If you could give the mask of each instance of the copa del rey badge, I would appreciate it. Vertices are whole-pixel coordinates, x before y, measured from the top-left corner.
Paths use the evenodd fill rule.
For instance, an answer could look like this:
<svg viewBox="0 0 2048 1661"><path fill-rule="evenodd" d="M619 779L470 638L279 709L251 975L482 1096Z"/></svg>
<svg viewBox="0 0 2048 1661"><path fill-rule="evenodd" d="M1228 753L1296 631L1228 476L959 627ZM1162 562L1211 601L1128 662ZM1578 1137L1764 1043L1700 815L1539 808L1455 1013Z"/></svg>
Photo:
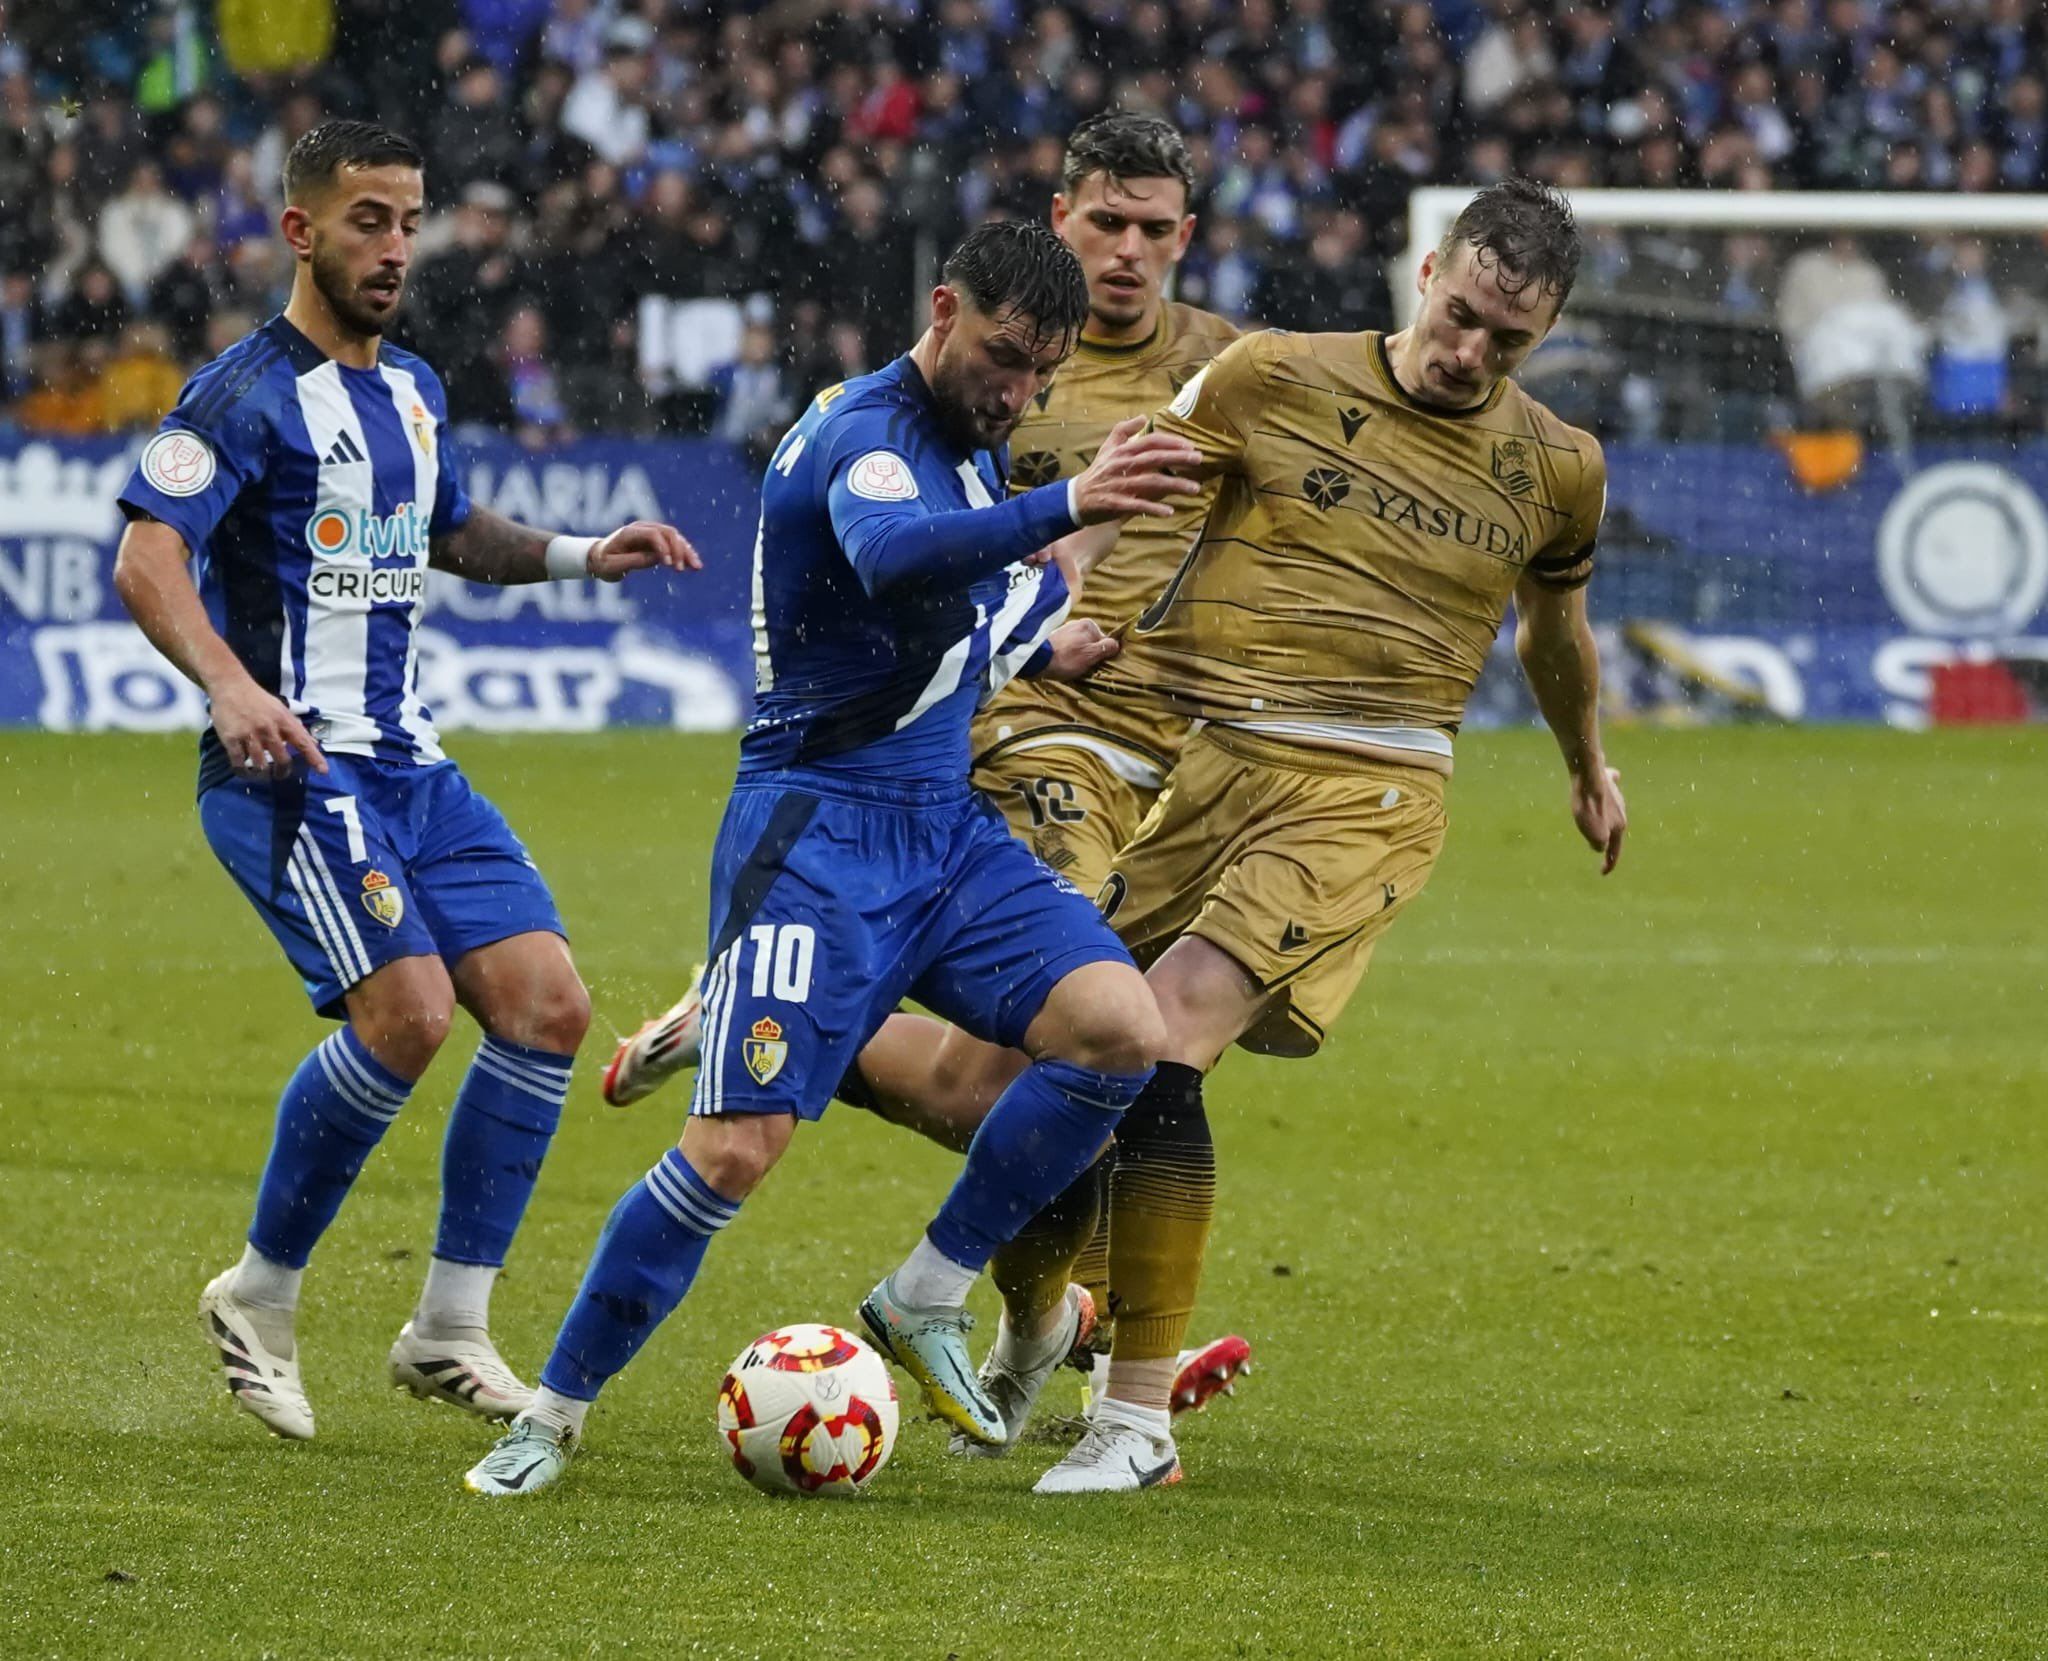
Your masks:
<svg viewBox="0 0 2048 1661"><path fill-rule="evenodd" d="M403 918L405 906L403 894L393 886L391 879L381 871L372 868L363 878L361 898L364 907L374 919L388 928L395 929Z"/></svg>
<svg viewBox="0 0 2048 1661"><path fill-rule="evenodd" d="M771 1081L784 1066L788 1053L788 1043L782 1039L783 1028L772 1017L764 1017L755 1023L743 1047L745 1064L758 1083L764 1085Z"/></svg>

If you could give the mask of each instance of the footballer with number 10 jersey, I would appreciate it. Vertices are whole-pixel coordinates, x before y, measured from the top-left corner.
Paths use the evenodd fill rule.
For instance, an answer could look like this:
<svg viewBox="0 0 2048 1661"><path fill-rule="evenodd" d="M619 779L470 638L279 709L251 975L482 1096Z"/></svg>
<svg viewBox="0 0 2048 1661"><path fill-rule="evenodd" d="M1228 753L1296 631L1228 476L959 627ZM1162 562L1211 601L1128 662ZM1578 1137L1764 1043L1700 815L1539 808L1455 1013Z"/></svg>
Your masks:
<svg viewBox="0 0 2048 1661"><path fill-rule="evenodd" d="M1035 1058L991 1109L953 1189L908 1257L869 1294L859 1313L873 1342L922 1386L929 1410L975 1444L1002 1445L1010 1429L965 1352L965 1295L995 1251L1092 1162L1148 1076L1157 1014L1142 978L1090 899L1043 866L969 782L969 725L981 701L1013 674L1050 668L1068 597L1065 569L1047 550L1088 523L1106 525L1190 487L1163 471L1198 459L1185 441L1121 434L1089 476L1005 498L1001 439L1068 352L1086 314L1086 284L1074 255L1043 225L1009 222L977 226L947 260L926 336L894 364L820 394L777 447L765 473L752 580L758 699L712 859L709 967L704 978L702 1060L681 1142L620 1200L559 1333L532 1406L466 1480L487 1496L529 1492L560 1476L590 1404L685 1295L708 1245L788 1146L797 1122L819 1117L861 1044L902 997L914 996L984 1040L1031 1047ZM1135 454L1158 459L1145 484L1100 494Z"/></svg>

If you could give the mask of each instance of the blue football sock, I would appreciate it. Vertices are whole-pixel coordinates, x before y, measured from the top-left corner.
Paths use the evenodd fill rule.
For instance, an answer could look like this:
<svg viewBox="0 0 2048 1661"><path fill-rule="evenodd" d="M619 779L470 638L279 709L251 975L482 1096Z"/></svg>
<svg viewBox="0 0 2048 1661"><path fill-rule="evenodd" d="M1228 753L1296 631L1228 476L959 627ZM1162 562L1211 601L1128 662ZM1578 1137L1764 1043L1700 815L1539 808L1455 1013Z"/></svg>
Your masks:
<svg viewBox="0 0 2048 1661"><path fill-rule="evenodd" d="M978 1270L1031 1219L1094 1162L1113 1133L1124 1108L1137 1097L1152 1074L1105 1074L1058 1060L1040 1060L1019 1076L999 1098L973 1138L963 1169L927 1234L933 1246L954 1263Z"/></svg>
<svg viewBox="0 0 2048 1661"><path fill-rule="evenodd" d="M442 1163L442 1205L434 1255L446 1261L494 1267L502 1265L527 1206L551 1138L558 1126L574 1058L485 1034L459 1092L447 1126Z"/></svg>
<svg viewBox="0 0 2048 1661"><path fill-rule="evenodd" d="M617 1203L540 1378L549 1389L576 1400L593 1401L607 1380L621 1370L684 1297L699 1268L711 1237L735 1217L740 1203L718 1195L676 1150L672 1149Z"/></svg>
<svg viewBox="0 0 2048 1661"><path fill-rule="evenodd" d="M261 1182L248 1242L266 1257L291 1268L304 1268L311 1249L330 1224L368 1156L402 1108L413 1086L384 1067L347 1025L321 1042L302 1062L281 1095L273 1146Z"/></svg>

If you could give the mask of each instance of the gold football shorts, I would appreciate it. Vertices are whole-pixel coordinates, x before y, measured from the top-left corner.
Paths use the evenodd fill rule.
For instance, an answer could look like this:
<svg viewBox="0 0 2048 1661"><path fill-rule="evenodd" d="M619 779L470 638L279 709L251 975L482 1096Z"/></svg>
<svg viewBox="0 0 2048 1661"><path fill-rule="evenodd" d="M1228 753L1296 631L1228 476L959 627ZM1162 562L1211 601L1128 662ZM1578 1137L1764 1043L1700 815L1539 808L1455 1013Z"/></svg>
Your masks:
<svg viewBox="0 0 2048 1661"><path fill-rule="evenodd" d="M973 782L1003 810L1015 835L1033 849L1046 864L1090 895L1098 893L1119 852L1133 837L1161 789L1190 722L1153 699L1125 696L1113 700L1094 696L1088 684L1015 682L976 720Z"/></svg>
<svg viewBox="0 0 2048 1661"><path fill-rule="evenodd" d="M1295 1057L1314 1054L1355 990L1378 938L1427 882L1444 842L1448 777L1435 771L1290 744L1211 725L1189 737L1167 784L1133 839L1114 860L1101 900L1107 917L1144 967L1185 932L1200 936L1229 953L1274 997L1240 1045L1258 1053Z"/></svg>

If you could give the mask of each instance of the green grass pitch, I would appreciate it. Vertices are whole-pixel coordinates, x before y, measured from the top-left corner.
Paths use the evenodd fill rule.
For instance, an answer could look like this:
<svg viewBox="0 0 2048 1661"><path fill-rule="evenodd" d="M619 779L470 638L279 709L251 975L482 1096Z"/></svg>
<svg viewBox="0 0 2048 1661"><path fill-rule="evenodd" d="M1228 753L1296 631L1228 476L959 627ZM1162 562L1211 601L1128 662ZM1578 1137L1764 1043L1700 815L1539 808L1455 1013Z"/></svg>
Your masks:
<svg viewBox="0 0 2048 1661"><path fill-rule="evenodd" d="M848 1109L809 1134L712 1255L692 1298L606 1398L566 1488L528 1503L483 1504L458 1482L490 1433L388 1389L381 1364L426 1265L441 1124L471 1039L460 1031L314 1259L301 1335L321 1438L287 1447L232 1410L192 1318L200 1285L238 1250L280 1080L324 1028L203 845L190 804L191 741L12 735L0 751L0 1652L9 1655L1339 1655L2021 1655L2048 1647L2048 1035L2048 736L1824 731L1618 735L1636 828L1620 873L1603 883L1571 835L1554 754L1540 734L1475 735L1464 743L1450 848L1432 888L1392 934L1331 1049L1311 1064L1228 1058L1210 1085L1223 1194L1198 1327L1245 1331L1262 1364L1240 1393L1184 1428L1185 1487L1128 1501L1044 1502L1027 1491L1052 1449L959 1466L932 1424L907 1419L894 1463L862 1503L774 1503L749 1491L723 1461L710 1425L721 1368L757 1330L795 1318L846 1319L944 1192L950 1160ZM707 847L732 764L729 740L459 738L455 752L519 825L561 897L599 1012L569 1113L495 1309L509 1357L536 1370L606 1209L676 1131L679 1096L613 1114L595 1095L611 1033L674 994L701 939Z"/></svg>

